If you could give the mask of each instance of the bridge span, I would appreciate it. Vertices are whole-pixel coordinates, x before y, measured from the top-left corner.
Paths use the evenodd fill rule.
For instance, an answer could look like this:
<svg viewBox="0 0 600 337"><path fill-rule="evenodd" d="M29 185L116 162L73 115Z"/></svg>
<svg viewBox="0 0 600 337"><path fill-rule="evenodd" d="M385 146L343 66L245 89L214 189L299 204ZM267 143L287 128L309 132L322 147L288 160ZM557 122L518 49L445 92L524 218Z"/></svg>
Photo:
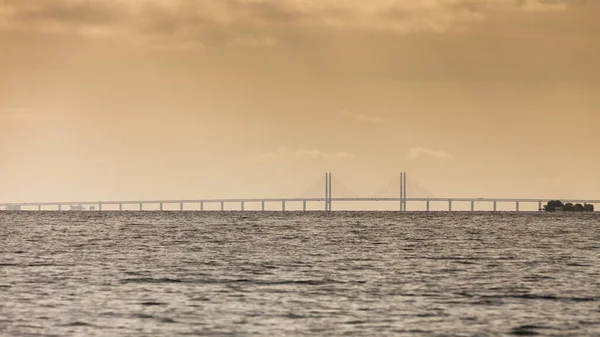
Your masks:
<svg viewBox="0 0 600 337"><path fill-rule="evenodd" d="M68 210L92 210L99 211L148 210L163 210L196 211L215 210L219 211L232 210L246 211L250 208L261 211L272 210L333 211L333 204L354 205L349 209L338 206L338 210L364 210L365 203L395 203L394 209L401 211L417 211L455 211L459 210L470 211L507 211L542 210L543 204L552 200L544 198L493 198L437 197L418 182L408 178L406 173L402 172L375 193L368 197L362 196L352 191L343 181L328 172L300 196L291 198L244 198L165 200L93 201L50 202L0 203L0 210ZM600 205L600 200L572 199L560 199L564 203Z"/></svg>
<svg viewBox="0 0 600 337"><path fill-rule="evenodd" d="M284 211L289 210L289 205L294 205L296 210L309 211L323 210L328 211L333 211L333 204L352 202L364 203L369 202L396 202L399 206L396 210L403 211L410 211L408 205L413 206L413 211L440 211L439 207L433 210L432 203L442 203L446 205L442 211L455 211L457 205L466 206L469 211L499 211L499 204L512 205L510 210L518 212L523 210L522 204L535 204L540 211L544 204L550 201L550 199L487 198L261 198L233 198L229 199L170 200L111 201L59 202L14 203L1 205L6 210L27 209L41 211L53 210L58 211L73 209L102 211L106 209L123 211L126 206L136 205L136 210L143 211L151 207L163 212L167 207L172 210L175 205L179 211L206 211L208 205L217 205L217 209L211 208L212 210L225 211L228 206L235 205L233 210L245 211L249 205L258 205L260 211L267 211L267 204L272 211L274 203L277 210ZM565 203L595 204L600 206L600 200L568 199L560 199ZM482 204L486 204L486 209L477 208Z"/></svg>

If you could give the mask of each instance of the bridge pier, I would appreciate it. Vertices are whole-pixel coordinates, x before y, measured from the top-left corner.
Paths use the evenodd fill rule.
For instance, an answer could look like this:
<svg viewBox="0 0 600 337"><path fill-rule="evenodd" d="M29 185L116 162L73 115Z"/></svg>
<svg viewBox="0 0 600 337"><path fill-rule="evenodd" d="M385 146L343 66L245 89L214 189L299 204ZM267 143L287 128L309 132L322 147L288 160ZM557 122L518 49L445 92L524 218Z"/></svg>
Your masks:
<svg viewBox="0 0 600 337"><path fill-rule="evenodd" d="M158 204L160 205L160 211L163 211L163 203Z"/></svg>
<svg viewBox="0 0 600 337"><path fill-rule="evenodd" d="M245 211L245 206L244 201L241 201L241 211Z"/></svg>
<svg viewBox="0 0 600 337"><path fill-rule="evenodd" d="M426 202L426 211L429 212L430 212L430 202L428 199Z"/></svg>
<svg viewBox="0 0 600 337"><path fill-rule="evenodd" d="M59 204L58 207L58 211L61 211L62 209L62 205Z"/></svg>
<svg viewBox="0 0 600 337"><path fill-rule="evenodd" d="M307 204L306 200L303 200L303 211L306 211L307 209Z"/></svg>
<svg viewBox="0 0 600 337"><path fill-rule="evenodd" d="M143 211L143 203L139 203L139 211Z"/></svg>
<svg viewBox="0 0 600 337"><path fill-rule="evenodd" d="M123 204L119 204L119 211L122 211L123 209Z"/></svg>
<svg viewBox="0 0 600 337"><path fill-rule="evenodd" d="M475 210L475 201L472 200L471 203L471 212L474 212Z"/></svg>
<svg viewBox="0 0 600 337"><path fill-rule="evenodd" d="M222 200L220 204L221 204L221 211L224 211L224 203Z"/></svg>
<svg viewBox="0 0 600 337"><path fill-rule="evenodd" d="M403 199L404 195L403 184L404 176L403 172L400 172L399 191L400 196L400 200L399 211L402 212L404 211L404 203Z"/></svg>
<svg viewBox="0 0 600 337"><path fill-rule="evenodd" d="M38 205L38 211L41 211L42 208L41 205Z"/></svg>
<svg viewBox="0 0 600 337"><path fill-rule="evenodd" d="M325 210L328 211L332 211L332 174L327 172L326 177L326 185L325 206Z"/></svg>
<svg viewBox="0 0 600 337"><path fill-rule="evenodd" d="M265 201L263 201L265 200L261 201L261 209L264 213L265 209Z"/></svg>
<svg viewBox="0 0 600 337"><path fill-rule="evenodd" d="M494 201L493 204L493 211L496 212L497 210L497 201Z"/></svg>
<svg viewBox="0 0 600 337"><path fill-rule="evenodd" d="M204 211L204 202L200 202L200 211Z"/></svg>
<svg viewBox="0 0 600 337"><path fill-rule="evenodd" d="M516 201L516 212L519 212L520 210L520 205L519 201Z"/></svg>
<svg viewBox="0 0 600 337"><path fill-rule="evenodd" d="M102 211L102 207L103 203L101 202L99 202L99 209L98 207L99 211Z"/></svg>
<svg viewBox="0 0 600 337"><path fill-rule="evenodd" d="M542 210L542 201L539 201L538 204L538 210Z"/></svg>
<svg viewBox="0 0 600 337"><path fill-rule="evenodd" d="M406 172L401 172L400 175L400 195L401 207L401 211L406 212L407 210L407 184L408 186L407 180L407 176Z"/></svg>
<svg viewBox="0 0 600 337"><path fill-rule="evenodd" d="M282 200L282 211L285 211L286 209L286 204L285 200Z"/></svg>
<svg viewBox="0 0 600 337"><path fill-rule="evenodd" d="M452 212L452 200L449 200L449 212Z"/></svg>

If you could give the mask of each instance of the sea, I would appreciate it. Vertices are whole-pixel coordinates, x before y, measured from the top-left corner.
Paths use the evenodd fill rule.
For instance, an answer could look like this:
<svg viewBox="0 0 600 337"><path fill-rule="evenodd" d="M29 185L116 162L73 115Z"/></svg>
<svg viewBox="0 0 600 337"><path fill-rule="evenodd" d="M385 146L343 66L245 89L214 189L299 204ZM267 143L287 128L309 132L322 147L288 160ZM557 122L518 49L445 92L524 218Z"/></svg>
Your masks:
<svg viewBox="0 0 600 337"><path fill-rule="evenodd" d="M600 215L596 213L530 213L318 212L0 212L0 336L518 336L600 336Z"/></svg>

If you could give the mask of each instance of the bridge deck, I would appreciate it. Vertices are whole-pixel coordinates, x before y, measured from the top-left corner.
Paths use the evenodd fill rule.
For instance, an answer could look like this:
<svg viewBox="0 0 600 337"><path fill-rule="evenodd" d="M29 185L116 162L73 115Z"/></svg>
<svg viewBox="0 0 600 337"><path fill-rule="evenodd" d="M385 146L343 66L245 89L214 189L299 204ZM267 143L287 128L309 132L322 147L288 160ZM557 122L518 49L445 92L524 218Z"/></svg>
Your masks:
<svg viewBox="0 0 600 337"><path fill-rule="evenodd" d="M459 202L470 202L472 206L476 203L516 203L519 211L518 203L546 203L552 199L538 198L471 198L461 197L459 198L351 198L248 198L212 199L192 199L170 200L133 200L111 201L88 201L42 202L8 203L0 204L0 206L9 207L49 207L54 206L58 207L63 206L98 206L100 210L104 206L119 206L121 209L123 205L137 205L142 206L146 205L201 204L225 204L238 203L242 204L249 203L283 203L285 208L285 203L302 202L300 203L315 202L353 202L425 202L429 205L432 202L445 202L450 204L449 208L452 209L452 203ZM600 200L572 199L561 199L563 203L600 204Z"/></svg>

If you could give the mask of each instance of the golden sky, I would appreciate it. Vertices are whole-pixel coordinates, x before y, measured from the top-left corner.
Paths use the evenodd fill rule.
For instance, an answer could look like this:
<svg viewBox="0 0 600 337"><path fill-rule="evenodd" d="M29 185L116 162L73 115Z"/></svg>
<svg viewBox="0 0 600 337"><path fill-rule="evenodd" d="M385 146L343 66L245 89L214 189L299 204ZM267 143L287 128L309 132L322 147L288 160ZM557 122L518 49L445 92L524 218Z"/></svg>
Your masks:
<svg viewBox="0 0 600 337"><path fill-rule="evenodd" d="M428 187L437 196L497 197L600 198L600 161L598 128L600 123L600 0L583 0L131 0L0 0L0 202L32 201L234 197L297 196L326 172L332 171L356 191L368 196L401 170Z"/></svg>

